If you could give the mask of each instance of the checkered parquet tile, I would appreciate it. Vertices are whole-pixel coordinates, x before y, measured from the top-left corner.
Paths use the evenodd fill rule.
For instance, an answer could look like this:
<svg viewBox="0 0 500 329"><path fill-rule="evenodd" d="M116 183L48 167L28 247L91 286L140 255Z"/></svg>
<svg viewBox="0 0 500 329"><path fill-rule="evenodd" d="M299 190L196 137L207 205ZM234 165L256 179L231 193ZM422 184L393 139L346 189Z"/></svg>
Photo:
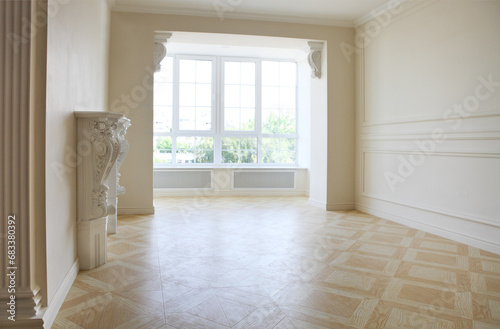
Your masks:
<svg viewBox="0 0 500 329"><path fill-rule="evenodd" d="M119 216L118 234L108 237L108 263L96 269L80 272L53 325L54 329L161 328L193 329L218 328L298 328L380 328L487 329L500 328L500 256L472 247L356 211L326 212L309 205L303 197L274 197L200 198L163 198L155 200L157 213L149 216Z"/></svg>

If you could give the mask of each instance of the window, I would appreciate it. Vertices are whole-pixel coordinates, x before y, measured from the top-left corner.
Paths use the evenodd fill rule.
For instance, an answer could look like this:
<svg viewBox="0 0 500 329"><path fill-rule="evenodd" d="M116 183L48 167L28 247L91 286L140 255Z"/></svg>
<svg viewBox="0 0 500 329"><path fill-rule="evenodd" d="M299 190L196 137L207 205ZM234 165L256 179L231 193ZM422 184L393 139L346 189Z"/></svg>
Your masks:
<svg viewBox="0 0 500 329"><path fill-rule="evenodd" d="M296 78L297 66L295 62L246 58L180 55L173 57L166 57L161 64L162 71L155 73L154 98L154 167L177 165L226 165L235 164L251 166L292 165L297 164L297 133Z"/></svg>

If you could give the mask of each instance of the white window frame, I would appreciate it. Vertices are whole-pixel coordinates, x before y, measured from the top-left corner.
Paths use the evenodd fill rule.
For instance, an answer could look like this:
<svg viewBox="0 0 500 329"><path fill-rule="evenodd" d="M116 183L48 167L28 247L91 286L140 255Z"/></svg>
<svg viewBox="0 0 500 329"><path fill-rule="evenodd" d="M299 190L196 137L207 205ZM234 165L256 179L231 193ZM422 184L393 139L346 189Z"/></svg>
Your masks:
<svg viewBox="0 0 500 329"><path fill-rule="evenodd" d="M217 56L197 55L181 55L168 56L173 58L172 132L153 132L154 137L172 137L172 163L162 164L154 164L154 169L185 167L207 168L220 167L256 167L260 168L273 167L298 167L298 158L299 154L298 145L298 120L298 62L288 59L275 59L250 57ZM295 134L262 134L262 65L264 61L283 62L291 62L297 64L295 103ZM212 130L179 130L179 123L179 63L180 59L205 60L212 60ZM254 62L256 66L255 85L256 90L255 101L255 131L225 131L224 123L225 62ZM177 145L176 137L213 137L213 163L177 163ZM241 138L257 138L257 163L222 163L222 141L224 137ZM295 138L295 163L262 163L262 142L262 138Z"/></svg>

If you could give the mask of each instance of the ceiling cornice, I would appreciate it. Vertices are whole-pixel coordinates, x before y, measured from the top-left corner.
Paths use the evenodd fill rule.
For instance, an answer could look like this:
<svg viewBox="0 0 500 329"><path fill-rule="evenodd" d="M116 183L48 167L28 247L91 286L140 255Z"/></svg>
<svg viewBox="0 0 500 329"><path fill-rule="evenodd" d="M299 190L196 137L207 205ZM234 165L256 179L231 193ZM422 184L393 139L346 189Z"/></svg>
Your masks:
<svg viewBox="0 0 500 329"><path fill-rule="evenodd" d="M369 21L394 8L409 0L395 0L393 1L389 1L381 6L378 7L363 15L354 21L353 24L354 27L357 27L368 22Z"/></svg>
<svg viewBox="0 0 500 329"><path fill-rule="evenodd" d="M291 16L244 13L240 12L224 12L224 18L231 19L240 19L277 22L292 23L319 25L343 27L354 27L353 22L348 20L339 20L320 18L311 18ZM150 13L153 14L164 14L190 16L211 17L219 18L215 10L184 9L176 8L145 6L129 4L116 4L112 7L112 11L125 12Z"/></svg>

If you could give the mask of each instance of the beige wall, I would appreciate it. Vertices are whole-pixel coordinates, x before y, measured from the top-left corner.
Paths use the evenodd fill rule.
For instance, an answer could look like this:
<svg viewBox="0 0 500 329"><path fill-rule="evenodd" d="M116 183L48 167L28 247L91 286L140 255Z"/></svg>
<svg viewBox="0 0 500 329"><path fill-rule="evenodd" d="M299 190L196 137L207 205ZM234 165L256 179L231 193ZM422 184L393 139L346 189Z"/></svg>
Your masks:
<svg viewBox="0 0 500 329"><path fill-rule="evenodd" d="M356 200L358 209L499 253L500 245L500 139L500 1L424 1L408 1L378 20L374 20L358 29L365 32L364 45L359 43L354 51L358 53L357 62L357 162Z"/></svg>
<svg viewBox="0 0 500 329"><path fill-rule="evenodd" d="M119 199L119 208L138 213L151 212L153 205L152 156L152 128L153 124L152 93L150 86L151 75L150 70L153 66L153 43L154 31L175 31L221 33L283 37L288 37L326 41L327 55L324 61L327 77L311 82L319 86L320 93L328 93L328 100L315 98L311 92L311 121L312 141L318 140L311 152L311 199L323 207L343 207L352 208L354 200L354 64L346 61L339 46L343 42L352 42L354 29L345 28L272 22L212 18L151 14L113 12L111 16L109 105L111 111L125 113L133 122L127 133L127 139L130 143L130 151L121 168L121 184L127 188L127 193Z"/></svg>
<svg viewBox="0 0 500 329"><path fill-rule="evenodd" d="M48 25L47 68L46 133L46 231L48 298L49 304L59 288L68 271L77 258L76 249L76 167L77 161L76 126L73 114L74 110L106 110L107 100L107 75L109 16L109 9L106 0L84 0L64 1L50 0Z"/></svg>

